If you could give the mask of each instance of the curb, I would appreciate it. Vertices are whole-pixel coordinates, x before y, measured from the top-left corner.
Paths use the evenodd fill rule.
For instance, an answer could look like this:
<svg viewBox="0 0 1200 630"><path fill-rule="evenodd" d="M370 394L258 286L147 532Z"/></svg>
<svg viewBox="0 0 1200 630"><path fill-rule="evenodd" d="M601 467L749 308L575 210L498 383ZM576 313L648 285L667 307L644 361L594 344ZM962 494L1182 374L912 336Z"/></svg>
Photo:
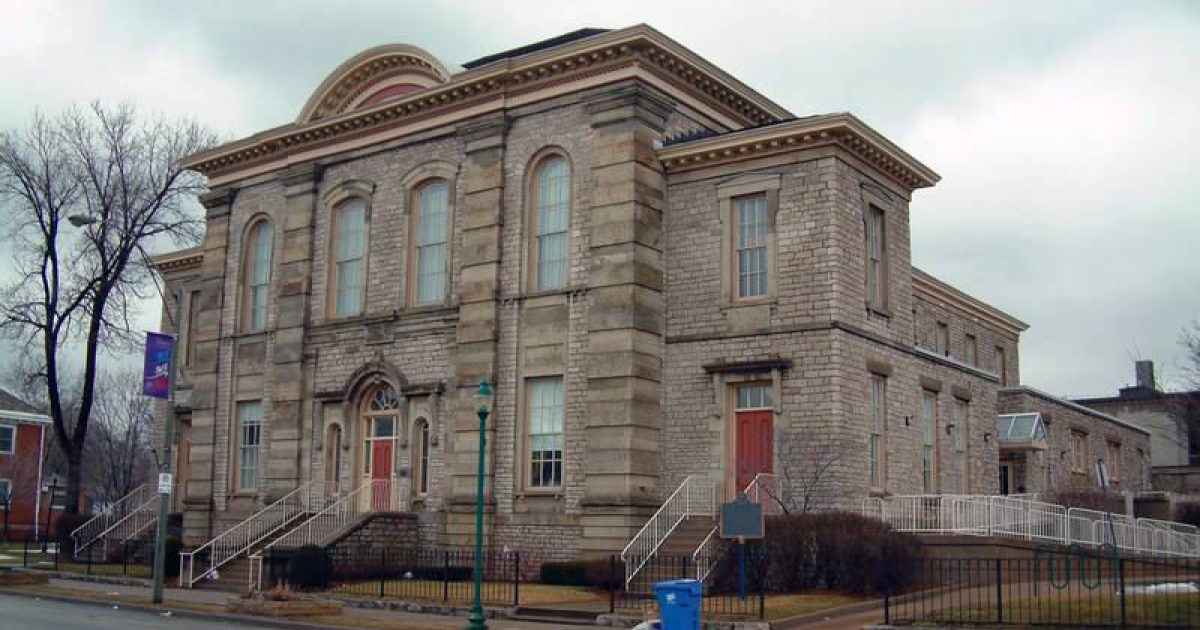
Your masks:
<svg viewBox="0 0 1200 630"><path fill-rule="evenodd" d="M234 622L292 630L363 630L359 627L311 623L291 620L283 620L274 618L198 611L175 608L166 605L159 607L136 604L118 604L120 609L129 610L145 613L159 614L169 611L173 617L201 620ZM87 598L78 598L55 594L46 594L0 589L0 594L28 598L109 608L114 605L100 600Z"/></svg>

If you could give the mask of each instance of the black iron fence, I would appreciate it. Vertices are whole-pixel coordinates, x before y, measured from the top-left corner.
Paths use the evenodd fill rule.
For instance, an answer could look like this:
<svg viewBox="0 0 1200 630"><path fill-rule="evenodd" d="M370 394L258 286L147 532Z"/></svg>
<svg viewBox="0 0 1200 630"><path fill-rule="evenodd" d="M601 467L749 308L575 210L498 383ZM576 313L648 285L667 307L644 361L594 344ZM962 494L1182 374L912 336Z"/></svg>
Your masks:
<svg viewBox="0 0 1200 630"><path fill-rule="evenodd" d="M899 625L1112 627L1200 628L1200 560L1189 558L1121 558L1110 552L1086 552L1038 551L1028 558L964 559L923 559L916 562L917 589L904 594L886 593L884 600L884 623Z"/></svg>
<svg viewBox="0 0 1200 630"><path fill-rule="evenodd" d="M702 567L698 573L696 564L691 555L655 555L648 558L631 557L626 561L642 565L630 582L626 583L624 565L619 557L613 556L609 563L609 613L645 615L657 606L653 584L671 580L704 578L701 612L704 619L765 619L765 574L767 563L758 545L748 545L741 557L734 551L721 555L706 576Z"/></svg>
<svg viewBox="0 0 1200 630"><path fill-rule="evenodd" d="M468 605L473 601L474 571L474 550L458 548L426 549L411 549L359 546L339 546L330 552L332 570L328 593L351 597L441 602L457 605ZM521 583L520 557L518 553L488 551L484 554L481 599L485 605L515 606L519 603ZM285 551L268 555L264 560L268 584L288 583L294 555Z"/></svg>
<svg viewBox="0 0 1200 630"><path fill-rule="evenodd" d="M29 537L23 540L19 548L9 547L7 554L10 558L19 554L19 557L6 563L10 566L18 565L27 568L97 575L148 577L152 574L153 554L152 544L142 539L122 541L99 542L83 550L74 552L54 541Z"/></svg>

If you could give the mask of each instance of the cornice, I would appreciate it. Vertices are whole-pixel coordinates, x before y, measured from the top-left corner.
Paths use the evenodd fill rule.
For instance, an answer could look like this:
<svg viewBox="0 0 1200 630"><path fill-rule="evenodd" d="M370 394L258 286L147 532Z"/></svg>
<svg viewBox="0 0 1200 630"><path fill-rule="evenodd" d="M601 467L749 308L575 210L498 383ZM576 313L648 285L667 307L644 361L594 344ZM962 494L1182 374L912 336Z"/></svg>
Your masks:
<svg viewBox="0 0 1200 630"><path fill-rule="evenodd" d="M151 256L150 261L152 266L161 273L180 271L199 267L203 261L203 251L199 246L187 249Z"/></svg>
<svg viewBox="0 0 1200 630"><path fill-rule="evenodd" d="M940 179L939 175L851 114L839 113L803 118L666 146L658 154L667 172L680 172L802 149L833 145L838 146L868 163L911 190L934 185Z"/></svg>
<svg viewBox="0 0 1200 630"><path fill-rule="evenodd" d="M309 153L327 146L436 117L448 117L446 125L478 115L479 105L492 104L501 110L519 95L524 103L536 99L538 93L555 87L560 95L564 86L588 80L635 66L704 102L739 128L787 119L791 114L664 35L647 26L641 25L580 40L566 45L496 62L452 76L446 83L369 107L306 123L292 123L190 156L183 161L186 167L214 177L227 175L299 152Z"/></svg>
<svg viewBox="0 0 1200 630"><path fill-rule="evenodd" d="M923 294L927 297L945 302L1003 330L1017 336L1029 327L1026 323L982 301L977 299L913 266L912 269L912 282L914 294Z"/></svg>

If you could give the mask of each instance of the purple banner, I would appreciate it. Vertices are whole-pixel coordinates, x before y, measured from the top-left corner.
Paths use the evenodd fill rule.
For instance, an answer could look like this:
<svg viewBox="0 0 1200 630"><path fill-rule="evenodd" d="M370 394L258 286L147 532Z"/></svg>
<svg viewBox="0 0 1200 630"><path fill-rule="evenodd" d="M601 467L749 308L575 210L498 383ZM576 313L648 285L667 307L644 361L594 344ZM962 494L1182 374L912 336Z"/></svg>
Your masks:
<svg viewBox="0 0 1200 630"><path fill-rule="evenodd" d="M158 333L148 332L146 340L144 367L144 376L143 395L164 399L169 398L169 375L171 355L175 341L172 336Z"/></svg>

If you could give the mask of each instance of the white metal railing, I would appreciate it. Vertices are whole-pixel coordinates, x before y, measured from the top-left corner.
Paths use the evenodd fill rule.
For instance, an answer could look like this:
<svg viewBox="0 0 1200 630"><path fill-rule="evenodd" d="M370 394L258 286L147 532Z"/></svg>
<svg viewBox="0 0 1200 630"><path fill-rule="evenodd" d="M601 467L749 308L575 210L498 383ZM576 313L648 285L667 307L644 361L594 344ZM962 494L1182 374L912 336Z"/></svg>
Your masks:
<svg viewBox="0 0 1200 630"><path fill-rule="evenodd" d="M102 557L107 557L112 543L123 545L140 537L152 527L157 521L160 499L156 495L135 508L123 518L117 521L91 541L86 548L89 554L93 554L98 542ZM77 548L74 552L75 557L80 554L81 549Z"/></svg>
<svg viewBox="0 0 1200 630"><path fill-rule="evenodd" d="M764 515L775 515L783 512L783 498L781 492L785 491L785 480L775 475L767 473L758 473L743 491L747 498L762 505ZM694 552L692 558L697 580L703 582L707 577L720 558L723 551L720 542L718 522L710 531Z"/></svg>
<svg viewBox="0 0 1200 630"><path fill-rule="evenodd" d="M862 506L862 514L882 520L898 530L917 533L995 536L1091 546L1110 544L1127 551L1158 555L1183 556L1200 556L1200 530L1186 524L1135 518L1120 514L1111 514L1111 527L1104 512L1079 508L1071 508L1021 497L976 495L913 495L865 499Z"/></svg>
<svg viewBox="0 0 1200 630"><path fill-rule="evenodd" d="M245 553L264 540L282 530L302 516L320 511L336 498L337 490L335 483L320 481L309 481L205 543L190 551L180 553L179 587L189 588L202 579L215 574L217 569ZM197 575L195 568L197 557L208 567Z"/></svg>
<svg viewBox="0 0 1200 630"><path fill-rule="evenodd" d="M99 513L72 532L75 554L87 549L100 540L116 525L132 515L148 501L156 498L155 492L156 487L150 484L143 484L118 500L108 505Z"/></svg>
<svg viewBox="0 0 1200 630"><path fill-rule="evenodd" d="M250 556L249 585L251 589L262 587L264 555L272 551L296 549L308 545L325 545L330 538L357 523L368 513L408 511L410 480L406 479L391 480L373 480L338 498L296 527Z"/></svg>
<svg viewBox="0 0 1200 630"><path fill-rule="evenodd" d="M625 584L630 584L638 572L656 553L661 545L682 521L689 516L715 516L716 508L716 486L709 477L702 475L689 475L636 534L621 552L621 558L625 566Z"/></svg>

